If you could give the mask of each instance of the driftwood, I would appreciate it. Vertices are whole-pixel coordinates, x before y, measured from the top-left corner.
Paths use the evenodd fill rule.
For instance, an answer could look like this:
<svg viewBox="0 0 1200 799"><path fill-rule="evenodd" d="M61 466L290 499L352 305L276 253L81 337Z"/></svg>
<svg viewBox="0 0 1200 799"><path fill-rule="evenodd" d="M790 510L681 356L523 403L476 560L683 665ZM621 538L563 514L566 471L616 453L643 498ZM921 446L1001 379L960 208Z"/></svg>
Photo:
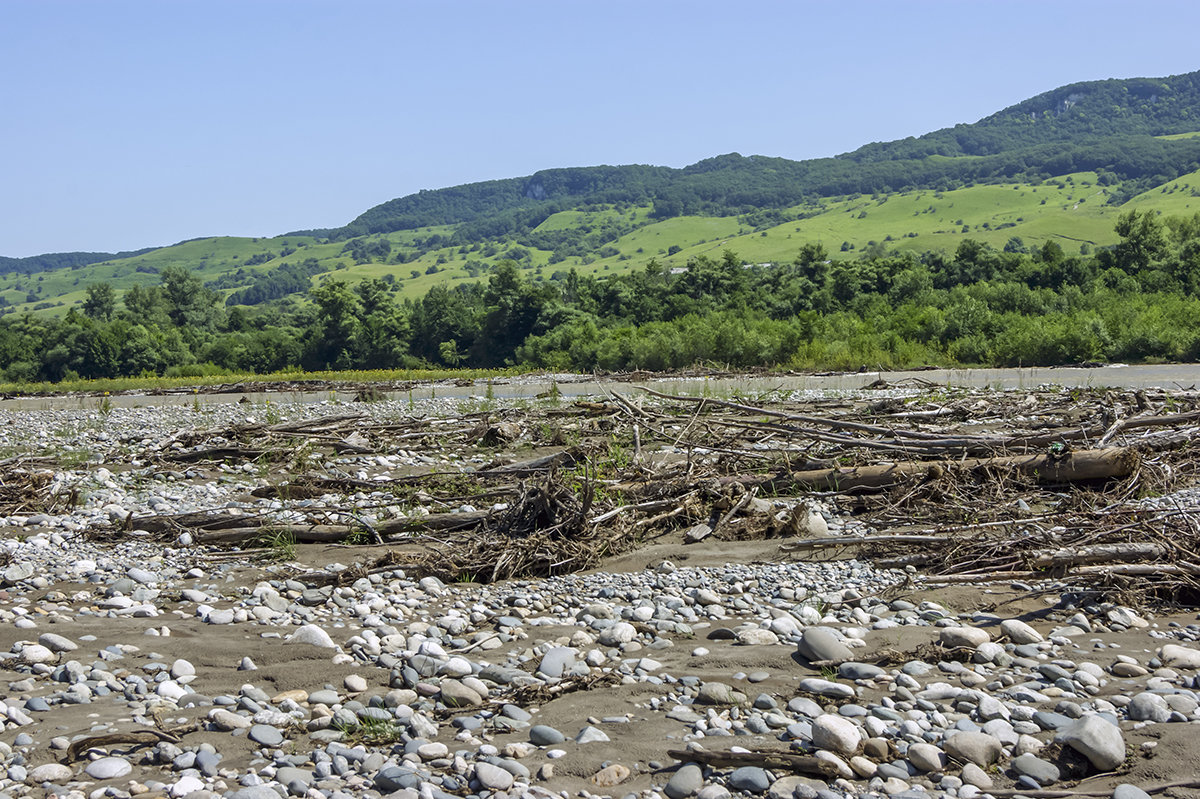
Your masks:
<svg viewBox="0 0 1200 799"><path fill-rule="evenodd" d="M786 769L796 772L814 775L825 778L837 777L836 765L813 756L771 751L747 752L711 751L698 749L690 750L669 750L667 755L682 762L695 762L720 768L733 767L754 766L771 769Z"/></svg>
<svg viewBox="0 0 1200 799"><path fill-rule="evenodd" d="M228 544L261 539L265 534L279 534L288 536L298 543L322 543L343 541L364 530L364 525L286 524L260 519L261 523L253 526L203 529L197 532L197 542L201 544L218 543ZM381 537L398 536L410 533L463 530L475 527L489 517L490 511L431 514L424 516L415 516L375 523L369 531Z"/></svg>
<svg viewBox="0 0 1200 799"><path fill-rule="evenodd" d="M92 736L78 740L70 744L64 754L64 763L71 763L92 748L109 747L115 744L152 745L160 742L181 743L183 735L199 729L199 724L192 725L171 730L148 728L131 732L122 732Z"/></svg>
<svg viewBox="0 0 1200 799"><path fill-rule="evenodd" d="M581 455L577 450L570 449L537 458L531 460L482 469L478 473L482 475L500 475L508 477L532 475L558 468L573 466L580 461Z"/></svg>
<svg viewBox="0 0 1200 799"><path fill-rule="evenodd" d="M1069 483L1129 476L1139 463L1137 453L1124 447L1104 450L1089 450L1070 452L1060 456L1049 454L1008 456L928 462L912 461L873 466L826 469L798 472L781 477L765 477L733 478L744 485L757 483L776 490L791 489L840 492L855 489L876 490L888 488L914 478L934 480L950 472L1019 476L1043 484Z"/></svg>
<svg viewBox="0 0 1200 799"><path fill-rule="evenodd" d="M1033 568L1050 568L1058 566L1142 560L1161 557L1165 554L1163 547L1150 543L1105 544L1083 548L1069 548L1050 551L1035 552L1029 563Z"/></svg>

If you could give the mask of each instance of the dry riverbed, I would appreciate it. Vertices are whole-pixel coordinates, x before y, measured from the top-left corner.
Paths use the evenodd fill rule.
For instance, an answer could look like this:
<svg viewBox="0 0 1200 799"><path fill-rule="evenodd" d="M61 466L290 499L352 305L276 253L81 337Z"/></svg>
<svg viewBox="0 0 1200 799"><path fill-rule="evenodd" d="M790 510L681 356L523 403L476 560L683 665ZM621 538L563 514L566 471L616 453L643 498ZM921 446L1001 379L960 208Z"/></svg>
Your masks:
<svg viewBox="0 0 1200 799"><path fill-rule="evenodd" d="M1 659L0 795L104 797L622 796L917 797L1198 795L1200 545L1200 495L1194 463L1200 396L1181 387L1101 390L946 388L910 376L862 388L787 388L683 398L670 386L544 390L519 400L479 384L462 396L353 394L224 402L197 395L182 402L96 398L0 408L0 645Z"/></svg>

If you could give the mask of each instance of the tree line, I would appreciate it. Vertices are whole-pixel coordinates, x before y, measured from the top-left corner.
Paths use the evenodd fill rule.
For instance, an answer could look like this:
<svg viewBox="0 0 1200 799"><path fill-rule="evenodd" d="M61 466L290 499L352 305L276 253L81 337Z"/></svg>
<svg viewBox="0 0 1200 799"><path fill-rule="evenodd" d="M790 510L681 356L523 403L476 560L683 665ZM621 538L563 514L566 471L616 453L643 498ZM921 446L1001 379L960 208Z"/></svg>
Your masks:
<svg viewBox="0 0 1200 799"><path fill-rule="evenodd" d="M131 288L121 297L106 283L88 286L85 301L60 318L27 314L0 320L0 368L8 381L239 372L416 367L527 367L583 371L680 368L702 363L742 367L777 366L840 368L946 365L1049 365L1097 361L1200 360L1200 215L1182 219L1132 211L1118 217L1118 245L1089 254L1069 254L1054 239L1032 249L1015 237L1001 250L967 238L953 253L885 254L853 258L813 242L802 245L790 263L761 266L744 263L732 250L715 259L699 255L678 273L653 259L628 274L600 279L559 271L550 281L530 280L516 261L501 261L484 280L437 285L419 299L399 300L391 276L350 284L330 277L309 290L305 302L294 295L253 305L231 305L184 267L163 268L158 286ZM290 285L308 270L289 270L278 277ZM260 284L246 300L272 291Z"/></svg>

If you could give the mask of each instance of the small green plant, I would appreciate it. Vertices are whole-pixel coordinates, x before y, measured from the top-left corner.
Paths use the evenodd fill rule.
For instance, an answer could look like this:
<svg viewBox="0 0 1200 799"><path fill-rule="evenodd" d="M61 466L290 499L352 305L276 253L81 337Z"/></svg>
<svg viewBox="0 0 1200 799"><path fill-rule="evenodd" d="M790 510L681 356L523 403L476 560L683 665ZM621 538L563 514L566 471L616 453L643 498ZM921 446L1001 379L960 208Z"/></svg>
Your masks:
<svg viewBox="0 0 1200 799"><path fill-rule="evenodd" d="M372 746L388 745L403 741L405 729L390 719L380 719L369 717L359 717L357 724L335 724L334 728L343 734L345 742L352 746L360 744Z"/></svg>
<svg viewBox="0 0 1200 799"><path fill-rule="evenodd" d="M274 425L279 424L282 420L282 415L277 406L273 406L269 398L264 401L264 419L268 425Z"/></svg>
<svg viewBox="0 0 1200 799"><path fill-rule="evenodd" d="M264 528L255 540L256 545L270 550L269 555L271 559L282 561L293 560L296 556L296 541L294 536L288 531L275 528Z"/></svg>
<svg viewBox="0 0 1200 799"><path fill-rule="evenodd" d="M110 415L113 409L113 404L109 392L105 391L97 404L97 410L101 415L106 417Z"/></svg>
<svg viewBox="0 0 1200 799"><path fill-rule="evenodd" d="M349 545L360 546L367 545L372 543L372 537L368 531L364 529L355 529L350 532L343 541Z"/></svg>

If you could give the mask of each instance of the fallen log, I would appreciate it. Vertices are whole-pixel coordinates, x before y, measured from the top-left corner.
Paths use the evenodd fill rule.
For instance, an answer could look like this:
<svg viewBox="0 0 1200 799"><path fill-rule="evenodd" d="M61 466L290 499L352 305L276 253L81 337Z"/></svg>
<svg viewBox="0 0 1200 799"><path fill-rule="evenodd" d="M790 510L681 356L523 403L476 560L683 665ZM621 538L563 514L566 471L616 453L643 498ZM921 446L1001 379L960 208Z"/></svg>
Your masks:
<svg viewBox="0 0 1200 799"><path fill-rule="evenodd" d="M1060 455L1048 454L1007 456L936 461L912 461L870 466L837 468L795 472L781 477L755 476L734 478L744 485L758 484L776 490L794 489L841 492L856 489L885 489L914 478L934 480L948 473L969 473L982 476L992 473L1012 477L1021 477L1045 484L1067 483L1116 478L1131 475L1138 463L1137 452L1127 448L1112 448L1104 450L1081 450Z"/></svg>
<svg viewBox="0 0 1200 799"><path fill-rule="evenodd" d="M580 454L577 450L569 449L530 460L478 470L477 474L484 475L527 476L557 468L574 466L579 460Z"/></svg>
<svg viewBox="0 0 1200 799"><path fill-rule="evenodd" d="M668 756L685 763L694 762L719 768L753 766L771 769L782 769L829 778L837 777L837 767L832 763L813 756L771 751L749 752L711 751L698 749L690 750L668 750Z"/></svg>
<svg viewBox="0 0 1200 799"><path fill-rule="evenodd" d="M162 460L177 463L194 463L204 461L255 460L266 454L269 450L246 448L231 446L205 448L200 450L167 452L160 455Z"/></svg>
<svg viewBox="0 0 1200 799"><path fill-rule="evenodd" d="M268 535L279 535L288 536L298 543L325 543L342 541L364 531L365 525L337 525L281 523L262 520L263 524L241 527L207 528L197 532L197 544L223 543L227 544L259 540ZM388 536L398 536L411 533L465 530L477 526L490 515L491 511L431 514L424 516L415 516L376 523L369 532L381 539Z"/></svg>
<svg viewBox="0 0 1200 799"><path fill-rule="evenodd" d="M1121 543L1099 545L1082 548L1066 548L1055 550L1044 550L1035 552L1029 561L1030 568L1049 568L1061 566L1095 563L1123 562L1159 558L1165 553L1163 547L1152 543Z"/></svg>
<svg viewBox="0 0 1200 799"><path fill-rule="evenodd" d="M785 551L802 551L815 549L834 548L882 543L900 545L943 544L950 540L949 536L941 535L911 535L897 534L895 535L849 536L834 536L799 540L782 545L781 549Z"/></svg>

